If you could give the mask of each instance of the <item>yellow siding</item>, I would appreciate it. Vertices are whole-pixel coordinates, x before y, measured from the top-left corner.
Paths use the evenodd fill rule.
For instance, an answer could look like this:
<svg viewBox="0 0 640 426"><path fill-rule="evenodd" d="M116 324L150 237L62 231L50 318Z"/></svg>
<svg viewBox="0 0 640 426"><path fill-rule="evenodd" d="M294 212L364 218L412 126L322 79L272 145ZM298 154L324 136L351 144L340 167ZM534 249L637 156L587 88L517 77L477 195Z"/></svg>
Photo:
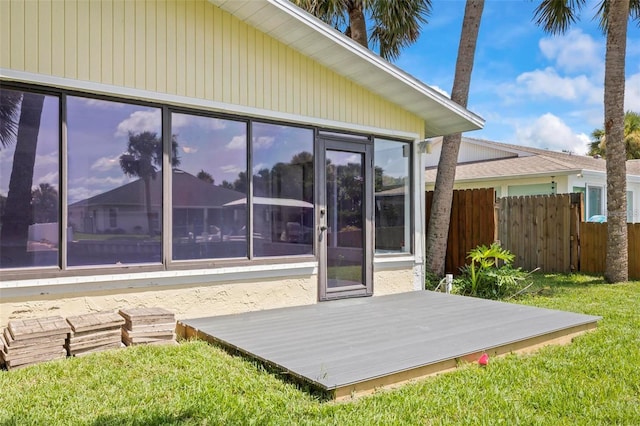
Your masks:
<svg viewBox="0 0 640 426"><path fill-rule="evenodd" d="M422 134L423 120L324 67L203 0L126 0L0 0L0 67L9 69L203 99L366 126L379 127Z"/></svg>

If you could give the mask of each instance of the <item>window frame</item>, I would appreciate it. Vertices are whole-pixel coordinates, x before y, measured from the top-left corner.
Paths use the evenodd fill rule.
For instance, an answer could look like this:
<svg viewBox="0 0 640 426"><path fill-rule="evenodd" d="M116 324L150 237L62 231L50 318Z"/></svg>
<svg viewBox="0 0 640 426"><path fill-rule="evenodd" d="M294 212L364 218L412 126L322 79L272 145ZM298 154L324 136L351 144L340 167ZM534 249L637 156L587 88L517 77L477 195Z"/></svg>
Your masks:
<svg viewBox="0 0 640 426"><path fill-rule="evenodd" d="M257 123L281 125L312 130L313 136L314 168L316 164L317 139L321 135L330 137L334 134L344 136L353 135L354 141L360 140L364 143L372 143L377 138L405 143L410 147L409 171L410 229L411 242L408 252L399 253L374 253L374 257L383 256L387 258L413 256L415 252L415 196L413 139L372 133L350 132L346 129L328 128L324 126L292 122L265 117L236 114L205 107L177 105L168 101L141 99L120 94L93 93L79 89L50 86L38 83L30 83L0 79L3 89L32 92L57 97L59 120L58 140L59 144L58 155L59 187L60 200L59 207L59 258L57 266L0 269L1 275L0 281L77 277L96 275L160 272L200 269L301 263L318 261L317 242L314 233L313 254L255 257L253 251L253 202L248 202L247 215L248 252L247 258L233 258L178 260L172 260L172 193L166 188L172 188L172 173L167 173L171 168L171 113L177 113L245 122L247 131L247 199L253 200L253 189L252 167L253 161L252 142L252 124ZM68 203L66 197L68 190L68 167L67 100L68 96L130 104L143 107L160 109L163 150L162 196L161 249L161 260L157 263L127 264L118 266L112 265L67 266L68 247L67 242L68 216Z"/></svg>
<svg viewBox="0 0 640 426"><path fill-rule="evenodd" d="M373 143L373 151L372 155L373 166L372 173L375 173L376 155L375 142L377 138L388 142L395 142L408 147L408 161L409 165L407 178L409 179L408 192L409 206L408 204L409 214L409 223L404 226L408 226L409 241L407 251L399 252L380 252L376 251L375 233L377 229L374 216L374 239L373 243L374 257L383 258L387 258L413 256L416 250L415 245L415 234L416 210L415 205L416 201L415 192L415 186L417 183L414 178L415 157L414 146L412 141L387 137L375 136L372 137ZM374 183L374 192L372 195L375 204L375 181Z"/></svg>

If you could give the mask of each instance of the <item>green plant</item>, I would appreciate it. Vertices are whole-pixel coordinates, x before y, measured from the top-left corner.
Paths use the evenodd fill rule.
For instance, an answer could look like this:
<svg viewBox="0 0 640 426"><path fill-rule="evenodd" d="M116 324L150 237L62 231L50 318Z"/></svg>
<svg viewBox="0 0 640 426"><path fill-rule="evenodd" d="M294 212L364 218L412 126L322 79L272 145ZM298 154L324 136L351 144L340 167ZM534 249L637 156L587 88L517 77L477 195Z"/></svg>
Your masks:
<svg viewBox="0 0 640 426"><path fill-rule="evenodd" d="M482 245L471 250L467 257L472 262L461 269L461 275L454 282L454 292L460 294L491 299L498 299L514 295L521 289L527 274L519 268L513 268L511 265L515 257L509 250L504 249L494 242L489 247ZM502 266L498 265L502 262Z"/></svg>
<svg viewBox="0 0 640 426"><path fill-rule="evenodd" d="M442 278L436 274L433 273L429 271L425 271L425 289L433 291L437 288L439 283Z"/></svg>

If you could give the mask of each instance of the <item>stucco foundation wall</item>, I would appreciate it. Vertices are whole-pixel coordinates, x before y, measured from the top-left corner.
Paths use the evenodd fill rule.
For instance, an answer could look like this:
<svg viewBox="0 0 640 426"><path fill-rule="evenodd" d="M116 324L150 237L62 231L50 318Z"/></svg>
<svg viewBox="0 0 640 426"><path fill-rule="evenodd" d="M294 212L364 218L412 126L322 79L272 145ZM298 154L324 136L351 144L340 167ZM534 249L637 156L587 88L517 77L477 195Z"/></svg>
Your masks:
<svg viewBox="0 0 640 426"><path fill-rule="evenodd" d="M106 292L87 295L43 298L32 297L22 300L1 301L0 306L0 326L5 326L9 320L57 315L65 317L103 310L115 310L126 307L162 307L175 313L177 319L229 314L250 311L317 303L317 275L281 279L262 279L258 281L247 281L186 287L140 290Z"/></svg>
<svg viewBox="0 0 640 426"><path fill-rule="evenodd" d="M414 290L414 269L410 267L409 268L390 269L386 269L382 271L374 271L374 296L378 296L406 292Z"/></svg>

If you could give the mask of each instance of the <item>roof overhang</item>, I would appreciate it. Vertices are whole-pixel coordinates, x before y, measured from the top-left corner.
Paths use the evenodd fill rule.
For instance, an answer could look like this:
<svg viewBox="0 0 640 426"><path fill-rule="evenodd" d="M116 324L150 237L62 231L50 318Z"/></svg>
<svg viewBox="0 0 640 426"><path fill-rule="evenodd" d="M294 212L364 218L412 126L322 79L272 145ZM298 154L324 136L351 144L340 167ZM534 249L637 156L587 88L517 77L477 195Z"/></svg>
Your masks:
<svg viewBox="0 0 640 426"><path fill-rule="evenodd" d="M287 0L208 0L232 15L339 74L353 81L385 99L400 106L425 120L425 138L480 129L485 125L483 119L357 43Z"/></svg>

